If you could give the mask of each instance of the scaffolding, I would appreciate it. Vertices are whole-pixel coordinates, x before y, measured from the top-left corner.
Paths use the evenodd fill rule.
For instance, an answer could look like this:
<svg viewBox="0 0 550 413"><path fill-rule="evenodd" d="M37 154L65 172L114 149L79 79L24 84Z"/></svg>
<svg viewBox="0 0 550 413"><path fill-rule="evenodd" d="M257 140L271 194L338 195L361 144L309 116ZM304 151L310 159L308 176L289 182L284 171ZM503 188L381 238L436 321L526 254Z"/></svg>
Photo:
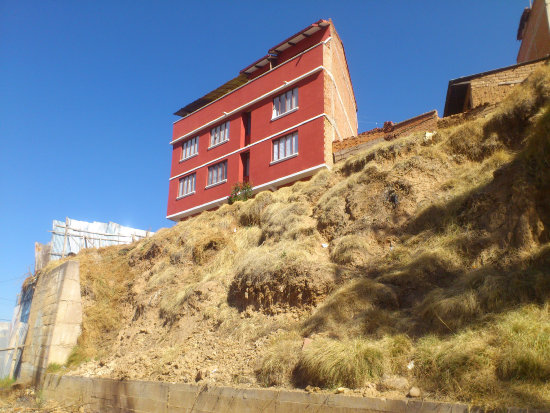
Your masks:
<svg viewBox="0 0 550 413"><path fill-rule="evenodd" d="M66 218L65 222L56 220L53 220L51 245L49 253L50 255L50 260L56 260L66 256L76 254L83 248L99 248L113 245L128 244L154 234L152 232L124 226L116 223L88 222Z"/></svg>

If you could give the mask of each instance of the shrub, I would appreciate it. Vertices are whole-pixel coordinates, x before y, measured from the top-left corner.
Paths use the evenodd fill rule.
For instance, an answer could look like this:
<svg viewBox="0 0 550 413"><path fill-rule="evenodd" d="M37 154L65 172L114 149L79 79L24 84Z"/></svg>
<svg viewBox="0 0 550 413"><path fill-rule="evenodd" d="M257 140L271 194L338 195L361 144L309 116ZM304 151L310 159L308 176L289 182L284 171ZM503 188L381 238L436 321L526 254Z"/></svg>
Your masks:
<svg viewBox="0 0 550 413"><path fill-rule="evenodd" d="M250 182L237 182L232 188L228 201L230 205L237 201L245 201L252 198L252 186Z"/></svg>

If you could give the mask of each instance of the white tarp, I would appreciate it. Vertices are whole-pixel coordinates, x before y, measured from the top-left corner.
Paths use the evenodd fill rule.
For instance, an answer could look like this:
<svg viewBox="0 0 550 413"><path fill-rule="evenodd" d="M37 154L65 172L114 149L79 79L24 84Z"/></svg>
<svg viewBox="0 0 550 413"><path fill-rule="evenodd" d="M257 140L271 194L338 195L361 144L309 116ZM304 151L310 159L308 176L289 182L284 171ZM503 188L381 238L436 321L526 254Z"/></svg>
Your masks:
<svg viewBox="0 0 550 413"><path fill-rule="evenodd" d="M5 339L0 341L1 350L0 353L0 378L11 377L15 377L18 373L19 365L21 360L22 348L26 338L28 327L28 321L32 299L35 288L31 286L25 289L18 297L17 304L14 309L12 322L8 324L8 331Z"/></svg>
<svg viewBox="0 0 550 413"><path fill-rule="evenodd" d="M116 223L88 222L67 218L65 222L56 220L53 221L50 260L56 260L71 253L77 254L83 248L95 247L95 248L121 244L128 244L134 241L151 235L152 232L124 226Z"/></svg>

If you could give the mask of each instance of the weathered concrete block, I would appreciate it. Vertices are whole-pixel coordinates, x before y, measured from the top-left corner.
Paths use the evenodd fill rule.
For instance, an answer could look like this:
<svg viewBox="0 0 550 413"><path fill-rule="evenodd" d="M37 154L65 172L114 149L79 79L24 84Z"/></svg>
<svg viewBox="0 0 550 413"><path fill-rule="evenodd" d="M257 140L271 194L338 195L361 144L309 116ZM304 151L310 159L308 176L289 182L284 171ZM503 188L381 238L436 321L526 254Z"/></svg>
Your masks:
<svg viewBox="0 0 550 413"><path fill-rule="evenodd" d="M51 363L63 364L76 344L80 331L80 325L82 321L82 309L80 299L79 272L79 263L75 261L67 261L49 272L41 275L38 280L31 306L28 323L29 327L22 357L22 366L19 377L19 381L35 383L42 379L43 370ZM64 296L71 300L60 300Z"/></svg>
<svg viewBox="0 0 550 413"><path fill-rule="evenodd" d="M160 382L144 381L117 381L118 389L122 389L124 393L134 397L142 397L154 400L168 401L169 384Z"/></svg>
<svg viewBox="0 0 550 413"><path fill-rule="evenodd" d="M167 404L166 400L162 401L149 398L145 396L143 397L138 397L134 395L131 396L127 395L119 395L118 398L111 398L114 407L118 407L129 410L137 412L146 412L165 413L167 410Z"/></svg>
<svg viewBox="0 0 550 413"><path fill-rule="evenodd" d="M81 326L79 322L75 324L64 324L57 326L53 334L50 342L50 346L67 346L74 347L76 340L80 334L81 330Z"/></svg>
<svg viewBox="0 0 550 413"><path fill-rule="evenodd" d="M82 307L80 301L59 301L56 310L56 316L55 323L56 325L63 324L81 324L82 320ZM78 289L79 295L80 293Z"/></svg>
<svg viewBox="0 0 550 413"><path fill-rule="evenodd" d="M245 389L222 386L206 386L140 381L122 381L66 376L51 375L46 375L43 385L44 395L62 401L84 403L98 412L120 412L143 413L147 412L176 413L225 413L229 412L248 413L300 413L305 412L328 413L373 413L377 412L400 413L476 413L475 408L469 410L467 405L431 402L419 400L371 398L329 394L310 394L298 391L263 389ZM543 413L532 409L508 409L508 413Z"/></svg>
<svg viewBox="0 0 550 413"><path fill-rule="evenodd" d="M170 406L186 408L191 408L194 404L197 396L198 396L200 389L198 386L193 386L182 384L172 384L169 389L169 402Z"/></svg>

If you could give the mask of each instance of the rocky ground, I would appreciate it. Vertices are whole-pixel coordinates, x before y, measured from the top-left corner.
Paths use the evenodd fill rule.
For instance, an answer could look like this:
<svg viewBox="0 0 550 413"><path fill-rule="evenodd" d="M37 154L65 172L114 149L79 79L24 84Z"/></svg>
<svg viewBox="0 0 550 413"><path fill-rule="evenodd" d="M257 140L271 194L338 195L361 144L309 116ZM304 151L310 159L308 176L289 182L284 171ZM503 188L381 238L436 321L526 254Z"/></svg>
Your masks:
<svg viewBox="0 0 550 413"><path fill-rule="evenodd" d="M41 396L40 392L35 391L33 388L16 388L0 391L0 412L11 413L29 413L33 412L40 413L86 413L90 411L84 405L69 405L50 400L44 400Z"/></svg>

